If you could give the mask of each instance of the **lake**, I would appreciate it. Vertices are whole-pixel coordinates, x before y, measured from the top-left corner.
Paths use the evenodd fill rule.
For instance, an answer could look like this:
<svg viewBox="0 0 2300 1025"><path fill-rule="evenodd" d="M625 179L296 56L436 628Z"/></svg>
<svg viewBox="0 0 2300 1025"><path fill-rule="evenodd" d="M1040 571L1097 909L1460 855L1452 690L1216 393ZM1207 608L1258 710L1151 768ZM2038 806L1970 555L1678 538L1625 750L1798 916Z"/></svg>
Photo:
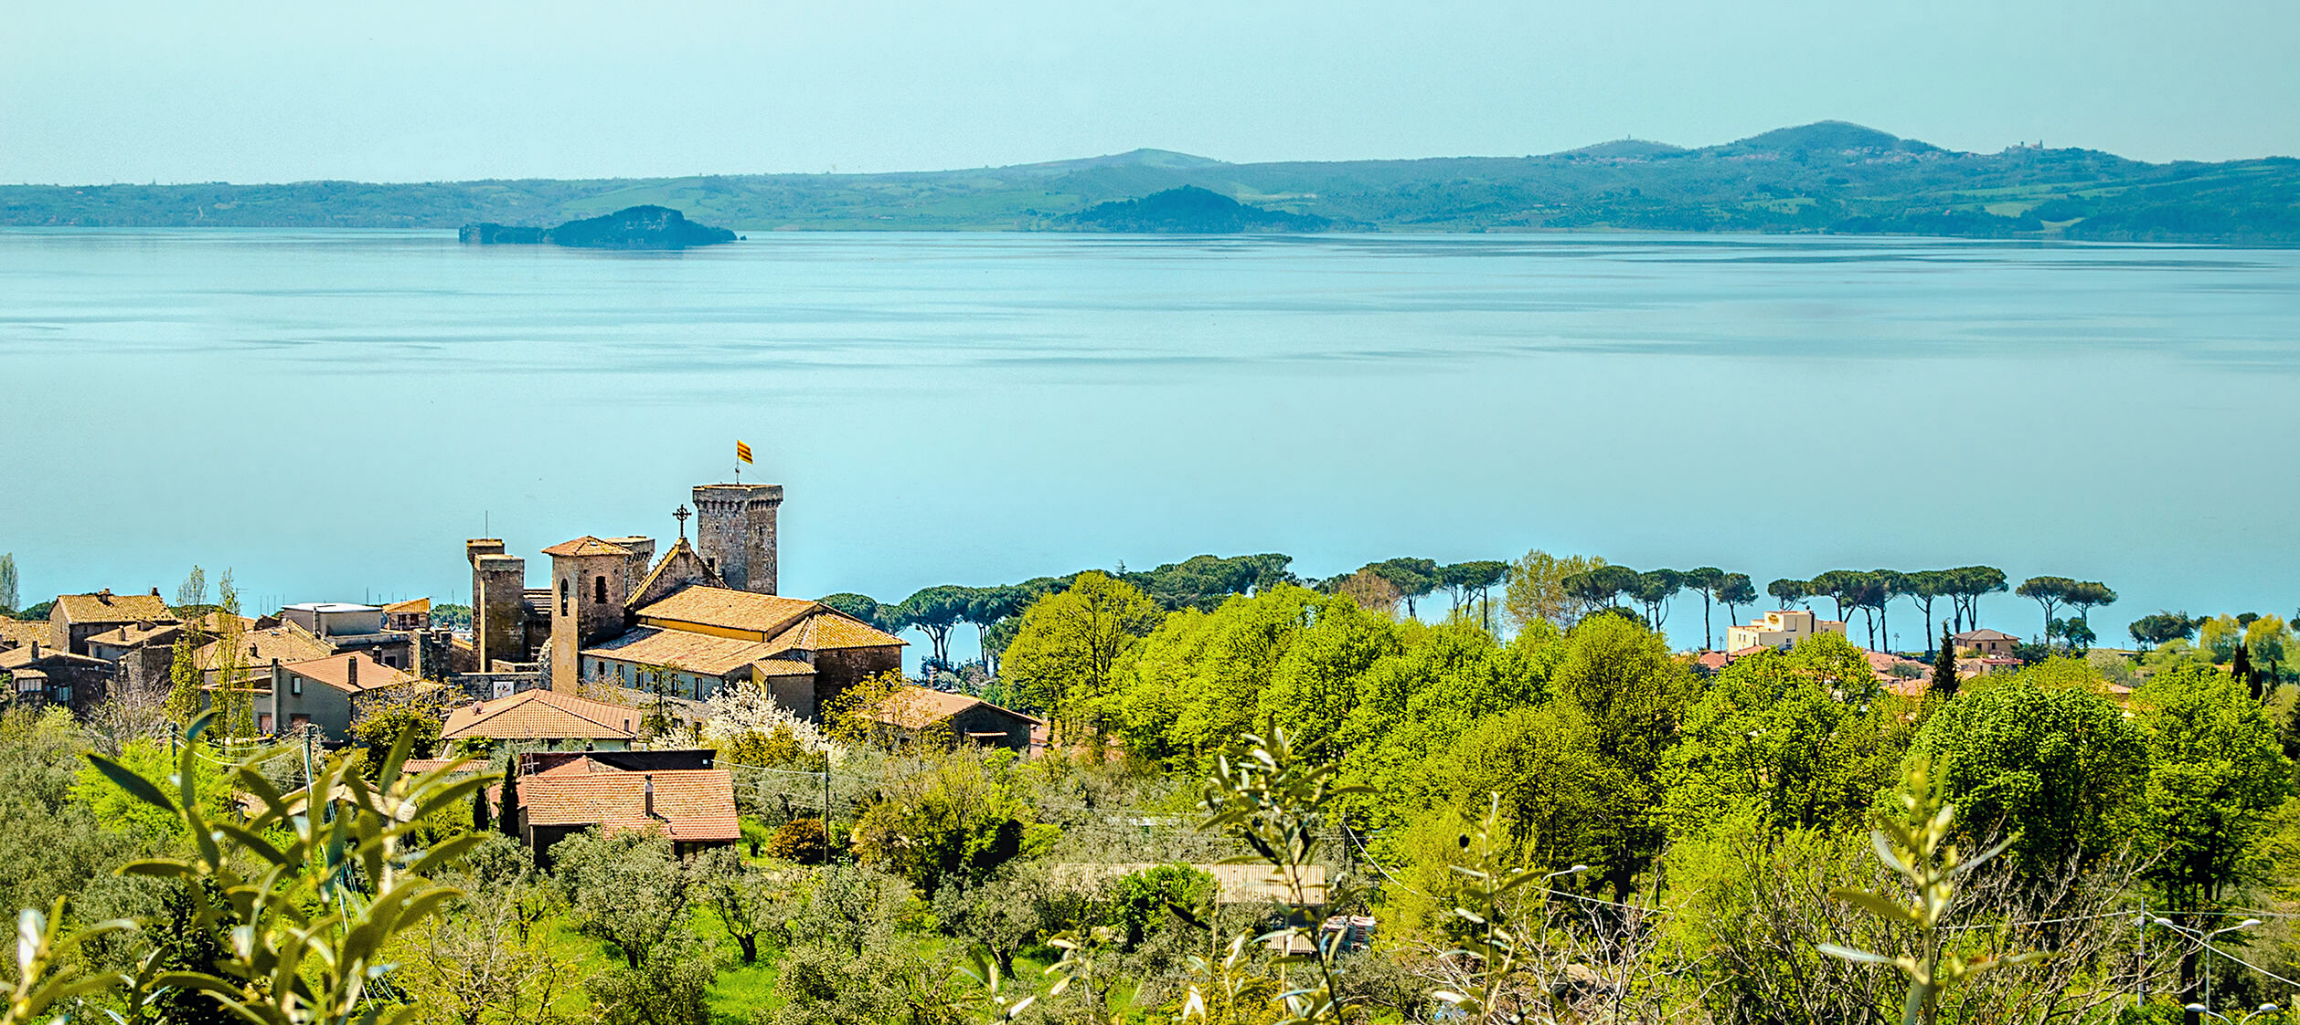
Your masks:
<svg viewBox="0 0 2300 1025"><path fill-rule="evenodd" d="M1536 546L1644 567L1715 564L1765 581L1834 569L1972 564L2106 581L2124 596L2095 626L2105 644L2156 608L2291 614L2300 602L2300 251L1832 237L1585 235L1183 238L970 234L776 234L678 255L460 246L449 232L182 230L0 230L0 369L9 484L0 490L0 550L16 554L27 604L65 590L173 588L191 564L232 569L251 604L429 596L462 602L470 584L460 542L492 532L544 574L539 548L582 534L671 536L689 485L730 478L736 438L758 452L745 478L781 482L784 593L866 592L888 601L935 583L987 584L1089 567L1149 566L1199 553L1290 552L1301 574L1325 576L1393 555L1507 559ZM1986 623L2033 637L2039 610L2007 594L1983 602ZM1678 643L1699 643L1701 608L1681 600L1667 624ZM1892 614L1898 644L1923 647L1921 620L1904 602Z"/></svg>

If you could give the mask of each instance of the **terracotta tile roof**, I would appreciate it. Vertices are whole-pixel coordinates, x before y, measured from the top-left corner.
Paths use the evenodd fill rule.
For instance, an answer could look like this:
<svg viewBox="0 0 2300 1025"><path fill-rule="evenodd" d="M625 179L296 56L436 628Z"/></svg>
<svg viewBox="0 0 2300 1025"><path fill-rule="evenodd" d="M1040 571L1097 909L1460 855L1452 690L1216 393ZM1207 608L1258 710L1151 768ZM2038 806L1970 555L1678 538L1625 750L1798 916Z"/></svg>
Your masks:
<svg viewBox="0 0 2300 1025"><path fill-rule="evenodd" d="M245 631L240 637L241 648L239 658L249 668L267 664L275 657L284 664L322 659L334 654L331 647L301 631L284 625L260 630ZM206 644L195 656L195 664L203 670L212 671L218 668L223 642L219 640Z"/></svg>
<svg viewBox="0 0 2300 1025"><path fill-rule="evenodd" d="M592 536L586 535L542 550L542 554L553 556L620 556L627 557L633 554L629 548Z"/></svg>
<svg viewBox="0 0 2300 1025"><path fill-rule="evenodd" d="M348 693L363 693L418 682L416 677L384 665L363 653L354 652L313 660L282 664L282 669ZM355 663L357 667L355 675L352 667Z"/></svg>
<svg viewBox="0 0 2300 1025"><path fill-rule="evenodd" d="M385 605L381 610L387 614L428 613L431 607L429 597L425 597Z"/></svg>
<svg viewBox="0 0 2300 1025"><path fill-rule="evenodd" d="M655 828L674 841L689 842L735 841L741 836L728 770L662 770L645 773L611 770L585 759L519 780L518 795L529 826L601 826L609 832ZM646 791L651 781L655 814L648 815Z"/></svg>
<svg viewBox="0 0 2300 1025"><path fill-rule="evenodd" d="M91 668L107 667L112 664L92 656L75 654L43 644L39 651L37 662L45 663L60 660L79 663ZM33 649L28 645L0 652L0 668L15 670L34 663Z"/></svg>
<svg viewBox="0 0 2300 1025"><path fill-rule="evenodd" d="M547 690L533 690L457 708L448 715L442 731L443 740L473 739L520 740L547 739L636 739L636 726L642 714L637 710Z"/></svg>
<svg viewBox="0 0 2300 1025"><path fill-rule="evenodd" d="M647 665L661 665L713 676L723 676L770 654L769 646L763 643L690 632L641 626L613 639L582 651L582 655Z"/></svg>
<svg viewBox="0 0 2300 1025"><path fill-rule="evenodd" d="M2019 641L2018 637L1998 630L1987 628L1982 628L1953 635L1952 641L1985 641L2002 640Z"/></svg>
<svg viewBox="0 0 2300 1025"><path fill-rule="evenodd" d="M815 610L828 608L811 601L722 588L689 586L633 612L642 620L669 620L749 633L759 640L771 638Z"/></svg>
<svg viewBox="0 0 2300 1025"><path fill-rule="evenodd" d="M856 648L903 646L907 643L895 636L873 628L825 606L822 613L810 616L793 628L775 637L773 643L777 651L817 651Z"/></svg>
<svg viewBox="0 0 2300 1025"><path fill-rule="evenodd" d="M1015 718L1037 724L1039 720L1024 714L990 704L972 696L934 690L914 685L905 685L894 692L878 716L879 721L909 729L920 729L943 722L978 706L987 707Z"/></svg>
<svg viewBox="0 0 2300 1025"><path fill-rule="evenodd" d="M814 675L817 670L813 665L793 659L767 658L752 663L755 677L790 677Z"/></svg>
<svg viewBox="0 0 2300 1025"><path fill-rule="evenodd" d="M84 595L61 595L56 600L56 608L61 610L67 622L80 623L110 622L114 623L174 619L173 614L159 596L150 594L132 595L88 594Z"/></svg>
<svg viewBox="0 0 2300 1025"><path fill-rule="evenodd" d="M152 643L172 643L181 632L182 624L171 622L152 624L149 628L134 624L128 624L88 636L88 644L100 644L117 647L137 647Z"/></svg>
<svg viewBox="0 0 2300 1025"><path fill-rule="evenodd" d="M48 644L51 631L49 622L45 620L18 620L10 618L0 618L0 647L10 644L27 645L37 642L44 645Z"/></svg>

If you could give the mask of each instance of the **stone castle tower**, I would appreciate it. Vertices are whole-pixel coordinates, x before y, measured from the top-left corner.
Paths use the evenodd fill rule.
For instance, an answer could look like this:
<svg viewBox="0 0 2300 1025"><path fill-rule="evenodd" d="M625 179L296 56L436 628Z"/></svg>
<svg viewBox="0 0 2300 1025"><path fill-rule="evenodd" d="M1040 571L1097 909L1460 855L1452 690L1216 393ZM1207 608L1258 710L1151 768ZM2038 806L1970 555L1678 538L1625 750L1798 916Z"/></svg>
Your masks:
<svg viewBox="0 0 2300 1025"><path fill-rule="evenodd" d="M783 497L782 486L770 484L714 484L695 486L691 495L697 518L697 551L730 588L771 595L777 594L777 512Z"/></svg>
<svg viewBox="0 0 2300 1025"><path fill-rule="evenodd" d="M525 560L507 554L502 539L467 539L466 556L472 567L471 605L473 612L473 636L478 672L490 672L495 661L522 663L532 658L527 641Z"/></svg>
<svg viewBox="0 0 2300 1025"><path fill-rule="evenodd" d="M626 601L647 574L656 543L643 535L608 539L586 536L544 549L542 553L551 557L553 578L550 645L550 688L570 692L577 688L580 652L586 646L622 634L627 626Z"/></svg>

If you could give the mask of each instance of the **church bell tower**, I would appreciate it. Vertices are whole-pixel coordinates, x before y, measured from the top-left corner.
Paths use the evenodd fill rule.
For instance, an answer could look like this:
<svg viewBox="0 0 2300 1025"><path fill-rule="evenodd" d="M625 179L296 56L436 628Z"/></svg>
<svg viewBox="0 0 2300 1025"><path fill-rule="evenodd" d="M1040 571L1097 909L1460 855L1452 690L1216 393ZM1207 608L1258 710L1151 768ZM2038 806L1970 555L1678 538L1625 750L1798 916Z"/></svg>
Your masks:
<svg viewBox="0 0 2300 1025"><path fill-rule="evenodd" d="M710 484L693 487L692 500L697 520L697 552L730 588L771 595L777 594L777 513L784 494L781 484Z"/></svg>

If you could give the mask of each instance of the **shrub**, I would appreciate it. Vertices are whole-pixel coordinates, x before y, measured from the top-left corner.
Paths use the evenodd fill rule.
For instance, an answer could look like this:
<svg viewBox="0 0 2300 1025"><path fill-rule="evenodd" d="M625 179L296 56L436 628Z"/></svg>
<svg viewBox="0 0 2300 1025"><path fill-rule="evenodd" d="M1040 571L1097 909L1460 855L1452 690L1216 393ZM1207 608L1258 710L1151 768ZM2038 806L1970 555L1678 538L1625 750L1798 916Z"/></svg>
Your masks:
<svg viewBox="0 0 2300 1025"><path fill-rule="evenodd" d="M790 821L777 828L764 844L764 853L770 857L802 864L822 864L827 858L829 848L828 837L822 821L816 818L803 818Z"/></svg>

